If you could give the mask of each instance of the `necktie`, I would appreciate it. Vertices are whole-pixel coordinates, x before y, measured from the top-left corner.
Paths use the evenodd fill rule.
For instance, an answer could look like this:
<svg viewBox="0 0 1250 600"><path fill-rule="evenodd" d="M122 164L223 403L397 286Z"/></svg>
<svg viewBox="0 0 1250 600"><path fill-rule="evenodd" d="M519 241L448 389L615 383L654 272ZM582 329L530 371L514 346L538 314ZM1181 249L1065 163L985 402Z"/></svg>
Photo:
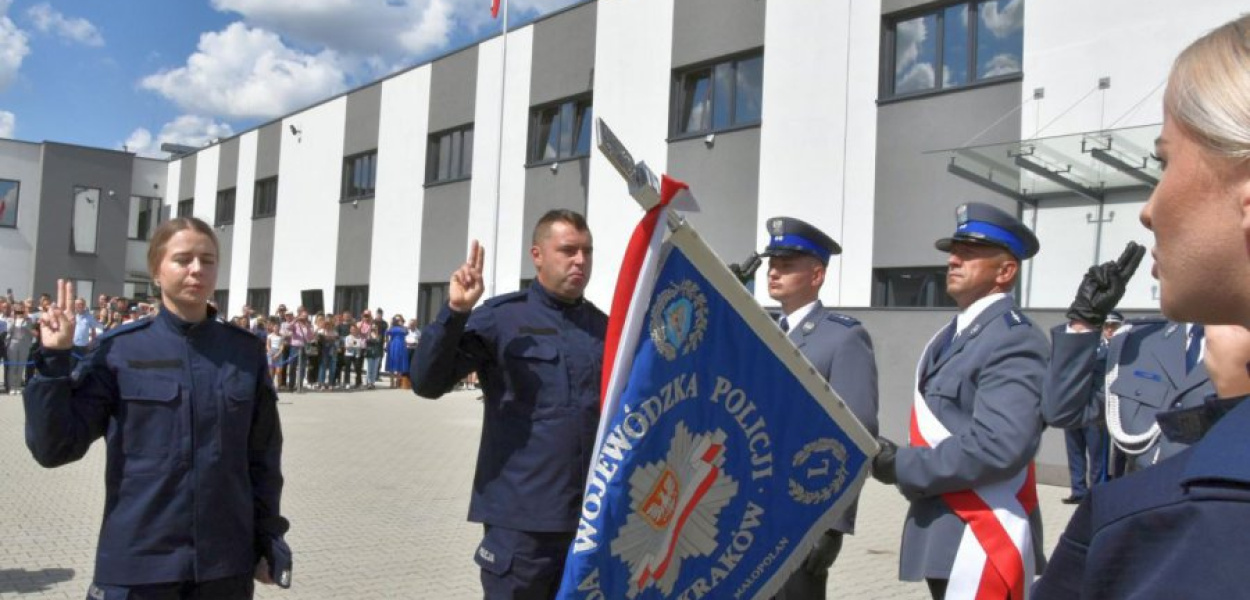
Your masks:
<svg viewBox="0 0 1250 600"><path fill-rule="evenodd" d="M1192 371L1198 363L1201 355L1202 342L1204 335L1204 328L1202 324L1193 324L1190 329L1187 349L1186 354L1186 369L1187 373Z"/></svg>
<svg viewBox="0 0 1250 600"><path fill-rule="evenodd" d="M779 321L779 325L780 329L784 332L788 332L790 328L787 318L788 317L782 316Z"/></svg>
<svg viewBox="0 0 1250 600"><path fill-rule="evenodd" d="M957 318L952 320L943 333L938 341L934 355L935 360L943 357L953 341L957 336Z"/></svg>

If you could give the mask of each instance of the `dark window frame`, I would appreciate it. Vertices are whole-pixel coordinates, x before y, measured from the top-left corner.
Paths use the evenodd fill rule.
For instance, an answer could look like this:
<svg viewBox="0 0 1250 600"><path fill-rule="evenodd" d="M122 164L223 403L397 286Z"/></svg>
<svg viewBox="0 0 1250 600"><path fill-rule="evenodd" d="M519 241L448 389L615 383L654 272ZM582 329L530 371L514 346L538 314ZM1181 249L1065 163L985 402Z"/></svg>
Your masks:
<svg viewBox="0 0 1250 600"><path fill-rule="evenodd" d="M879 79L879 104L932 96L1023 80L1023 64L1018 72L991 77L981 78L977 76L977 59L980 5L988 0L962 0L954 2L943 2L898 12L884 17L882 21L881 56ZM933 61L937 68L934 88L899 93L895 93L897 26L901 23L930 15L935 15L936 48ZM945 15L948 8L968 6L966 61L967 74L965 83L944 87L942 69L945 69L946 34ZM1023 59L1023 45L1019 56Z"/></svg>
<svg viewBox="0 0 1250 600"><path fill-rule="evenodd" d="M271 288L248 288L246 292L246 302L253 310L254 314L266 316L272 316L268 309L271 302Z"/></svg>
<svg viewBox="0 0 1250 600"><path fill-rule="evenodd" d="M430 283L420 283L418 287L418 304L416 317L419 325L425 325L435 320L448 298L449 282L432 282Z"/></svg>
<svg viewBox="0 0 1250 600"><path fill-rule="evenodd" d="M445 129L430 134L427 139L425 187L469 180L472 176L472 162L476 141L475 123L470 123ZM448 175L440 178L442 150L444 138L451 144L448 150ZM450 156L457 147L460 151L460 157ZM459 165L459 169L453 172L452 165ZM455 140L459 135L459 142Z"/></svg>
<svg viewBox="0 0 1250 600"><path fill-rule="evenodd" d="M214 225L218 227L222 227L233 224L235 219L237 202L237 188L233 187L217 191L215 210L215 220Z"/></svg>
<svg viewBox="0 0 1250 600"><path fill-rule="evenodd" d="M254 182L254 192L252 216L253 220L275 217L277 208L279 177L275 175L259 179ZM272 198L266 200L266 190L272 189Z"/></svg>
<svg viewBox="0 0 1250 600"><path fill-rule="evenodd" d="M0 222L0 229L18 229L18 220L20 215L19 210L21 203L21 182L17 180L13 180L5 178L0 178L0 184L13 183L16 190L14 204L12 207L5 207L5 214L8 215L10 210L12 211L12 225L6 225Z"/></svg>
<svg viewBox="0 0 1250 600"><path fill-rule="evenodd" d="M349 311L353 316L358 315L368 309L368 302L370 285L360 285L336 286L334 294L334 314L341 314L345 311Z"/></svg>
<svg viewBox="0 0 1250 600"><path fill-rule="evenodd" d="M669 115L669 141L675 141L699 138L709 135L760 127L762 123L762 86L764 47L758 47L683 66L672 70ZM739 63L759 59L761 72L760 99L761 109L759 118L741 121L737 121L738 89L736 83ZM686 101L686 89L685 82L689 76L707 72L710 98L708 124L706 128L683 132L686 116L683 111ZM716 126L714 122L717 100L715 92L716 74L717 69L726 65L732 67L729 77L733 83L726 113L728 121L726 125Z"/></svg>
<svg viewBox="0 0 1250 600"><path fill-rule="evenodd" d="M140 202L139 213L137 217L137 231L135 237L131 237L128 230L127 240L148 242L152 234L161 223L162 205L162 198L156 197L133 195L132 200L137 198ZM147 215L145 225L144 215Z"/></svg>
<svg viewBox="0 0 1250 600"><path fill-rule="evenodd" d="M946 293L945 276L947 269L944 265L925 267L873 268L873 284L871 304L874 308L953 308L957 307L956 301ZM920 280L912 297L917 298L922 295L919 302L905 303L898 303L897 291L892 288L898 285L899 278Z"/></svg>
<svg viewBox="0 0 1250 600"><path fill-rule="evenodd" d="M344 157L342 164L340 201L342 203L373 199L376 193L378 149L373 149Z"/></svg>
<svg viewBox="0 0 1250 600"><path fill-rule="evenodd" d="M593 147L593 94L583 93L535 106L530 107L527 141L526 167L542 166L560 162L588 158ZM555 157L544 157L542 150L545 146L546 136L539 135L543 130L543 116L548 113L555 114L554 124L560 126L555 130L558 140ZM573 130L568 137L567 149L563 141L566 109ZM586 132L589 136L589 143L583 148L580 142ZM592 131L587 132L584 127L589 127Z"/></svg>
<svg viewBox="0 0 1250 600"><path fill-rule="evenodd" d="M175 206L175 215L177 218L190 217L194 216L194 197L179 200Z"/></svg>
<svg viewBox="0 0 1250 600"><path fill-rule="evenodd" d="M71 203L70 234L69 238L70 254L76 256L98 256L99 250L100 217L102 198L102 188L76 184L72 186ZM79 250L75 242L75 225L77 214L77 197L80 190L96 190L95 202L96 208L95 229L93 243L93 249L89 252Z"/></svg>

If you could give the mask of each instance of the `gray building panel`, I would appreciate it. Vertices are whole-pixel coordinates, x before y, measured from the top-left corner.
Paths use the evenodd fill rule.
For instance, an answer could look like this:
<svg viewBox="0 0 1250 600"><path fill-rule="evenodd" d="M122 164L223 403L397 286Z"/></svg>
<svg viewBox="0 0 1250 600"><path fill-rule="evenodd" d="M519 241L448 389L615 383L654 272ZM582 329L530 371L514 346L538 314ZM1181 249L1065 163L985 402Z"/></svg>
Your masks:
<svg viewBox="0 0 1250 600"><path fill-rule="evenodd" d="M949 154L928 152L968 145L980 145L1018 140L1021 126L1019 111L986 130L999 117L1012 111L1020 102L1021 83L1015 82L884 104L878 108L873 268L940 266L945 264L945 257L925 241L948 236L954 229L955 208L964 202L975 201L993 204L1013 214L1019 214L1017 202L948 173ZM983 129L983 134L974 141L969 139Z"/></svg>
<svg viewBox="0 0 1250 600"><path fill-rule="evenodd" d="M478 63L478 47L474 46L435 61L431 64L431 74L428 129L431 133L474 122Z"/></svg>
<svg viewBox="0 0 1250 600"><path fill-rule="evenodd" d="M275 218L271 217L253 220L248 272L248 288L271 288L272 278ZM271 298L271 303L274 307L281 302L285 302L292 299Z"/></svg>
<svg viewBox="0 0 1250 600"><path fill-rule="evenodd" d="M164 187L167 183L168 161L140 157L136 157L134 161L134 169L130 191L131 195L150 197L164 197Z"/></svg>
<svg viewBox="0 0 1250 600"><path fill-rule="evenodd" d="M257 141L257 151L255 179L259 180L278 175L280 154L283 135L288 133L283 127L282 123L278 121L265 126L259 129Z"/></svg>
<svg viewBox="0 0 1250 600"><path fill-rule="evenodd" d="M531 71L531 105L541 105L591 91L593 84L597 3L588 3L534 24L532 62L535 67Z"/></svg>
<svg viewBox="0 0 1250 600"><path fill-rule="evenodd" d="M239 138L235 137L225 142L220 145L217 184L217 189L222 190L236 187L238 178L239 146Z"/></svg>
<svg viewBox="0 0 1250 600"><path fill-rule="evenodd" d="M766 4L759 0L684 0L674 3L672 63L676 68L763 46L764 42L764 24Z"/></svg>
<svg viewBox="0 0 1250 600"><path fill-rule="evenodd" d="M368 285L370 281L371 255L371 244L367 242L372 238L372 227L374 216L374 202L370 200L363 200L356 203L347 202L340 205L338 225L338 246L335 283L339 285Z"/></svg>
<svg viewBox="0 0 1250 600"><path fill-rule="evenodd" d="M757 233L762 226L758 212L760 128L750 128L717 134L712 145L705 144L704 138L682 140L669 144L668 172L674 177L689 184L700 200L700 210L686 215L711 247L724 261L736 262L754 250Z"/></svg>
<svg viewBox="0 0 1250 600"><path fill-rule="evenodd" d="M344 156L350 156L378 148L382 84L376 84L355 91L347 96L345 123Z"/></svg>
<svg viewBox="0 0 1250 600"><path fill-rule="evenodd" d="M449 277L464 261L465 250L468 244L468 221L471 181L460 181L430 187L425 190L422 221L419 278L420 283L445 283Z"/></svg>
<svg viewBox="0 0 1250 600"><path fill-rule="evenodd" d="M221 290L229 289L231 269L233 264L232 255L234 229L232 224L218 229L216 233L218 240L219 249L217 283L217 288ZM231 313L227 309L226 313Z"/></svg>
<svg viewBox="0 0 1250 600"><path fill-rule="evenodd" d="M182 200L195 197L196 174L198 158L198 154L192 154L181 159L181 167L177 200Z"/></svg>
<svg viewBox="0 0 1250 600"><path fill-rule="evenodd" d="M127 230L134 158L133 154L52 143L44 143L42 158L42 186L39 207L39 219L34 270L34 289L36 293L54 291L57 278L94 280L95 293L121 294L126 275ZM75 185L100 189L96 238L96 252L92 255L71 253L71 230Z"/></svg>
<svg viewBox="0 0 1250 600"><path fill-rule="evenodd" d="M935 4L933 0L882 0L881 5L881 11L883 15L891 15L896 13L910 10L918 7Z"/></svg>
<svg viewBox="0 0 1250 600"><path fill-rule="evenodd" d="M514 250L520 261L521 279L534 279L535 271L528 250L530 246L530 233L540 217L548 211L554 209L570 209L585 215L587 210L589 163L588 157L560 162L555 170L548 164L527 169L523 218L523 237L520 247ZM512 255L505 251L500 256Z"/></svg>

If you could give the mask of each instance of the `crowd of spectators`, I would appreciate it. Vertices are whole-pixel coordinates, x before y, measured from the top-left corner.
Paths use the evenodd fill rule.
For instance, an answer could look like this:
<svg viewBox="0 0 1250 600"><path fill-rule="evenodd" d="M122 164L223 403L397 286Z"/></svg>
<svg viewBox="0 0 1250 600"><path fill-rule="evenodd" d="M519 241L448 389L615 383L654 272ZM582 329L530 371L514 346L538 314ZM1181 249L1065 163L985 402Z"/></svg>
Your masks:
<svg viewBox="0 0 1250 600"><path fill-rule="evenodd" d="M280 391L375 389L382 377L387 376L391 388L409 387L408 374L411 353L420 337L418 321L395 314L388 322L382 309L362 311L358 317L349 312L310 314L303 306L289 312L284 304L279 304L274 315L258 315L246 304L238 315L227 319L224 311L218 310L216 318L253 332L266 348L273 381ZM6 394L18 395L33 372L32 354L39 344L39 318L52 302L48 294L17 301L10 293L0 297L0 386ZM108 331L132 321L156 314L159 306L142 300L100 294L90 310L85 299L79 297L74 304L75 331L74 350L80 356L85 355L95 340Z"/></svg>

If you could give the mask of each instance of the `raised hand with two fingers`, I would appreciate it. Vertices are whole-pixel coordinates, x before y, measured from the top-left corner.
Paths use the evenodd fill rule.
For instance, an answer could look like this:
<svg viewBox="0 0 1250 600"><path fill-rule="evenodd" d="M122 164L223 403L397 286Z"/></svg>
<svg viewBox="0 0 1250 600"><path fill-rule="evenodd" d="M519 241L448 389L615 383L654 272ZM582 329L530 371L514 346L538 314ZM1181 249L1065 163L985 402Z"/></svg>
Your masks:
<svg viewBox="0 0 1250 600"><path fill-rule="evenodd" d="M76 324L72 309L74 298L74 282L67 280L57 279L57 299L42 315L39 321L40 335L40 342L43 348L53 350L67 350L73 347L74 332Z"/></svg>

